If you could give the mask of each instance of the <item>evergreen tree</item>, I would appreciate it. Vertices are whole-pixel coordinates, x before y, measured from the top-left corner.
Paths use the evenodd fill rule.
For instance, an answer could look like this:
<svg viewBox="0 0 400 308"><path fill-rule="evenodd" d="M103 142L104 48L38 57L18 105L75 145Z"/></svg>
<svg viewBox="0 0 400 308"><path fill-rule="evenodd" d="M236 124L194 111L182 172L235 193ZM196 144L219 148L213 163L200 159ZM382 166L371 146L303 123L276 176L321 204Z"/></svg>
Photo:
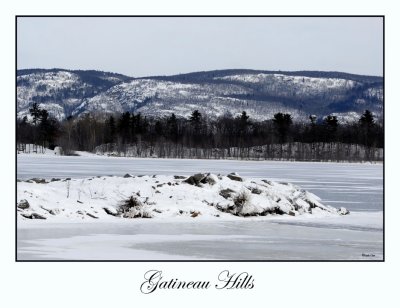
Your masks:
<svg viewBox="0 0 400 308"><path fill-rule="evenodd" d="M105 124L105 142L108 143L112 143L115 141L116 131L116 126L114 117L111 115L110 115Z"/></svg>
<svg viewBox="0 0 400 308"><path fill-rule="evenodd" d="M192 135L192 137L187 136L193 146L197 148L202 145L203 126L203 122L201 113L197 110L194 110L191 115L189 119L189 120L191 127L190 135Z"/></svg>
<svg viewBox="0 0 400 308"><path fill-rule="evenodd" d="M243 111L242 114L235 119L237 128L236 134L238 138L238 145L241 149L245 146L248 141L249 128L250 124L249 117L245 111Z"/></svg>
<svg viewBox="0 0 400 308"><path fill-rule="evenodd" d="M336 134L338 126L338 121L336 116L329 115L324 119L325 137L324 139L329 142L335 141L336 139Z"/></svg>
<svg viewBox="0 0 400 308"><path fill-rule="evenodd" d="M282 144L286 142L287 137L290 127L293 123L292 118L290 114L284 114L280 112L274 115L273 122L277 133L279 137L279 142Z"/></svg>
<svg viewBox="0 0 400 308"><path fill-rule="evenodd" d="M164 131L163 126L160 120L157 120L154 127L155 134L160 137L164 135Z"/></svg>
<svg viewBox="0 0 400 308"><path fill-rule="evenodd" d="M202 115L201 114L198 110L194 110L191 115L189 119L190 123L195 127L199 127L201 123L202 119Z"/></svg>
<svg viewBox="0 0 400 308"><path fill-rule="evenodd" d="M241 131L245 131L250 124L249 119L249 117L245 111L243 111L239 118L237 119L239 119L239 123L240 129Z"/></svg>
<svg viewBox="0 0 400 308"><path fill-rule="evenodd" d="M123 144L124 143L128 143L130 140L130 119L131 117L129 112L126 112L122 114L118 122L118 131L120 136L121 136Z"/></svg>
<svg viewBox="0 0 400 308"><path fill-rule="evenodd" d="M176 117L174 113L172 113L170 117L167 120L167 135L172 141L176 143L178 138L178 122Z"/></svg>
<svg viewBox="0 0 400 308"><path fill-rule="evenodd" d="M362 115L359 120L360 125L366 127L370 127L374 126L375 123L373 115L369 110L365 110L365 111Z"/></svg>
<svg viewBox="0 0 400 308"><path fill-rule="evenodd" d="M317 138L316 122L317 118L317 116L316 115L311 115L309 116L310 124L310 140L308 141L315 142Z"/></svg>
<svg viewBox="0 0 400 308"><path fill-rule="evenodd" d="M29 109L29 111L32 117L32 121L35 126L37 125L40 120L42 110L41 109L37 103L35 103L31 106L33 107Z"/></svg>
<svg viewBox="0 0 400 308"><path fill-rule="evenodd" d="M24 116L22 120L18 121L17 119L17 141L21 143L32 143L33 134L32 133L32 128L28 121L27 116Z"/></svg>
<svg viewBox="0 0 400 308"><path fill-rule="evenodd" d="M373 145L373 143L376 143L374 139L375 123L373 115L369 110L365 110L365 111L362 115L359 120L360 129L362 137L362 143L367 146L369 147Z"/></svg>
<svg viewBox="0 0 400 308"><path fill-rule="evenodd" d="M133 116L134 127L136 135L137 134L142 134L144 132L143 121L141 114L142 113L139 113L135 116Z"/></svg>

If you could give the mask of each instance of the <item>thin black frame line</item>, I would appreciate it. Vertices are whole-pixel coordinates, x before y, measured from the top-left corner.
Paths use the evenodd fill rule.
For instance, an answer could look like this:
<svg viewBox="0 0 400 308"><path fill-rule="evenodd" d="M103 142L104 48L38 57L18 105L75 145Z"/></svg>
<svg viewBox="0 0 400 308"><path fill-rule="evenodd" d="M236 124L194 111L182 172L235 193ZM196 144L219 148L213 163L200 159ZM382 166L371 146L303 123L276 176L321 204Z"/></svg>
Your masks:
<svg viewBox="0 0 400 308"><path fill-rule="evenodd" d="M291 17L299 18L304 17L308 18L312 17L321 18L355 17L383 17L386 15L206 15L208 14L202 15L179 15L174 14L170 15L14 15L17 17L47 17L51 18L68 17L114 17L122 18L137 17L153 18L164 17L181 17L185 18L200 17L202 18L207 17L216 17L221 18L228 17L226 18L238 17L251 18L255 17L259 17L263 18L268 17L274 18Z"/></svg>
<svg viewBox="0 0 400 308"><path fill-rule="evenodd" d="M25 17L33 18L36 17L308 17L364 17L377 17L382 18L383 24L382 30L383 32L383 74L382 78L383 82L383 130L384 134L383 159L383 256L382 260L317 260L257 260L77 260L26 260L18 260L17 237L18 214L15 206L15 262L141 262L169 262L167 263L179 262L212 263L235 262L239 263L246 262L255 262L259 263L270 262L299 262L303 263L308 262L318 262L322 263L333 262L355 262L359 263L370 262L385 262L385 212L385 126L385 67L385 15L15 15L15 143L14 151L17 143L17 80L18 65L17 58L17 36L18 18ZM15 204L17 204L17 154L15 151Z"/></svg>
<svg viewBox="0 0 400 308"><path fill-rule="evenodd" d="M17 56L17 38L18 17L16 17L15 20L15 144L14 148L15 154L15 201L14 205L18 204L17 203L17 155L16 151L17 139L17 85L17 73L18 69ZM17 232L18 216L17 209L15 206L15 261L18 261L18 253L17 246L18 242L17 237Z"/></svg>

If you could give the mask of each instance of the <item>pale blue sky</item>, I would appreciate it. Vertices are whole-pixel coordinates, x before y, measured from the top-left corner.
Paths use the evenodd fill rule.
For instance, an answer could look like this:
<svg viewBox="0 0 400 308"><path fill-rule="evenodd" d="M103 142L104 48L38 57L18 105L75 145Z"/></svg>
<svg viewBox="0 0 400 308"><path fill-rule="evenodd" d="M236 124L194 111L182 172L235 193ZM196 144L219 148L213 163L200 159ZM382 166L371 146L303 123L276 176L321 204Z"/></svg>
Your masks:
<svg viewBox="0 0 400 308"><path fill-rule="evenodd" d="M307 70L340 71L357 74L378 75L382 76L383 65L382 34L383 18L333 18L283 18L277 17L247 18L159 18L134 17L126 18L66 18L57 18L19 17L18 22L17 59L19 68L46 68L93 69L120 73L135 77L155 75L165 75L217 69L242 68L268 70Z"/></svg>

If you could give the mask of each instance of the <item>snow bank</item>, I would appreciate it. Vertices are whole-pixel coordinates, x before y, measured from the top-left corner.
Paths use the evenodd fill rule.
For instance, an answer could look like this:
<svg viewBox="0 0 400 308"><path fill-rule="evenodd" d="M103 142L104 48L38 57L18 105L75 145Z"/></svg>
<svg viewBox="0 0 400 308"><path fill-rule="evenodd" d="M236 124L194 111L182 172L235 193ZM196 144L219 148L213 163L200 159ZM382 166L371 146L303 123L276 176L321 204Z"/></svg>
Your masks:
<svg viewBox="0 0 400 308"><path fill-rule="evenodd" d="M38 219L48 219L53 221L112 220L128 218L152 218L156 219L169 218L204 219L235 219L239 217L281 215L296 216L305 214L334 215L344 215L349 213L345 208L338 209L322 204L317 196L289 183L255 179L245 179L234 173L224 176L207 173L209 174L196 174L191 177L158 175L148 176L134 176L127 174L123 177L95 177L83 179L56 179L46 180L37 178L26 181L19 181L17 187L17 208L19 220Z"/></svg>

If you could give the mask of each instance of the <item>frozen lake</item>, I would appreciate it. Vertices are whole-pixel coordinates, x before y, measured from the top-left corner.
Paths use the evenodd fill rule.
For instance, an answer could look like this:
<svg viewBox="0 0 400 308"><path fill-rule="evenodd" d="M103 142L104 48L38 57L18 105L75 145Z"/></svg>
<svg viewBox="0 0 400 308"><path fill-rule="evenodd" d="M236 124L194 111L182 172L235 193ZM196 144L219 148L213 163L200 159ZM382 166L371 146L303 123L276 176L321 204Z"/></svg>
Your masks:
<svg viewBox="0 0 400 308"><path fill-rule="evenodd" d="M126 221L115 223L73 223L57 224L34 222L18 230L18 260L48 259L57 260L61 259L96 260L261 260L383 260L382 244L382 213L369 213L357 213L343 217L315 218L274 218L262 221L258 220L208 222L204 221L180 222L165 222L146 220Z"/></svg>
<svg viewBox="0 0 400 308"><path fill-rule="evenodd" d="M351 215L327 218L315 217L274 217L264 220L250 219L234 221L203 222L140 220L130 221L87 223L52 223L40 221L18 221L17 252L19 260L57 260L61 259L78 260L217 260L383 260L383 164L375 164L250 161L153 159L92 157L55 157L47 155L17 155L17 179L27 179L35 177L46 178L83 178L101 175L114 175L121 176L127 173L138 175L164 174L169 175L188 175L200 172L225 173L236 172L245 177L261 178L294 183L318 195L324 203L337 207L343 206L351 210Z"/></svg>
<svg viewBox="0 0 400 308"><path fill-rule="evenodd" d="M114 175L121 176L127 173L138 175L162 174L167 175L188 175L200 172L208 172L225 174L236 172L245 177L253 177L294 183L314 193L321 198L324 203L337 207L343 206L352 211L383 211L383 164L335 163L297 162L257 161L210 160L120 158L96 156L61 157L46 155L17 155L17 179L27 179L35 177L46 178L83 178L100 175Z"/></svg>

